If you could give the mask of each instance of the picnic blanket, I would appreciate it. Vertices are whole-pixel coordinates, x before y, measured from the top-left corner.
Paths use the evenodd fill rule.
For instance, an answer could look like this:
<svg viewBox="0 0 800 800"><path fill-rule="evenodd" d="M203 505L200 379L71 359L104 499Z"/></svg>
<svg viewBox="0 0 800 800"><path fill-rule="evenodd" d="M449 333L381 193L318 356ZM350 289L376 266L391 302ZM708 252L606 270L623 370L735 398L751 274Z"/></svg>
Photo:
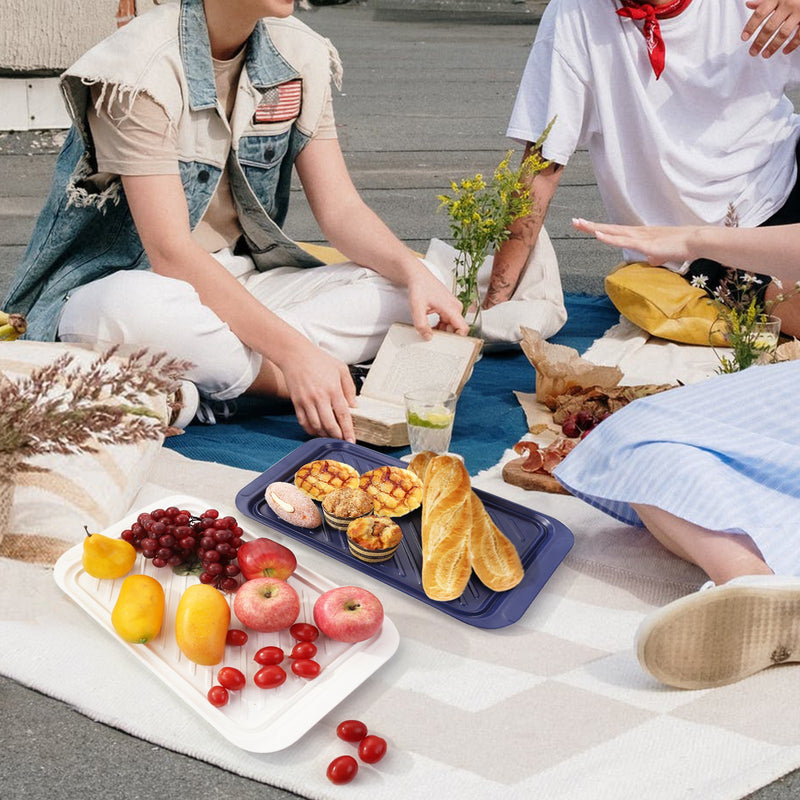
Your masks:
<svg viewBox="0 0 800 800"><path fill-rule="evenodd" d="M699 571L666 553L644 531L623 526L571 497L530 493L501 483L498 466L474 478L474 485L557 517L576 533L575 547L518 623L496 631L472 628L297 542L288 541L303 564L340 584L358 583L378 594L401 635L400 649L387 663L289 749L266 755L250 754L230 744L138 663L132 663L125 648L59 591L48 572L22 563L4 571L0 672L72 705L90 717L236 773L313 798L338 798L343 792L324 778L327 762L348 749L334 737L335 726L343 719L358 718L389 741L389 755L374 767L364 766L346 793L354 800L402 800L433 795L444 800L545 797L559 800L638 800L644 791L651 800L735 800L800 765L800 733L795 709L800 701L797 667L773 668L732 686L708 691L681 691L662 687L640 670L631 646L636 627L652 608L695 589L703 579ZM230 502L254 472L189 460L165 449L149 484L137 500L141 506L176 491ZM86 663L92 665L92 683L81 680ZM130 692L130 686L147 686L147 691Z"/></svg>
<svg viewBox="0 0 800 800"><path fill-rule="evenodd" d="M547 797L556 800L684 800L736 800L800 766L800 683L796 666L774 667L737 684L712 690L682 691L659 685L638 667L632 645L637 626L652 609L696 589L705 578L699 570L665 552L644 530L623 525L571 497L530 492L503 483L501 465L515 454L508 448L525 429L521 409L508 407L508 428L494 430L495 464L473 476L473 485L561 520L575 533L575 546L519 621L497 631L473 628L291 539L300 563L340 584L359 583L379 595L402 640L396 654L294 745L275 754L257 755L235 748L138 663L131 663L124 648L57 589L48 570L24 564L3 564L0 672L70 704L92 718L244 776L310 797L400 800L431 795L444 800ZM232 508L236 493L275 459L273 453L296 447L298 440L284 433L253 470L189 459L165 447L135 505L148 505L167 494L186 493ZM389 741L389 755L376 766L363 766L356 780L342 791L325 780L327 762L345 751L333 732L337 722L357 717ZM588 355L625 363L630 372L645 376L671 362L671 352L620 324L594 345ZM713 365L703 350L679 363L686 379ZM94 671L90 688L80 677L87 662Z"/></svg>
<svg viewBox="0 0 800 800"><path fill-rule="evenodd" d="M471 475L497 464L511 438L526 430L524 414L514 394L514 390L533 392L535 372L517 346L512 350L485 353L477 364L458 401L451 447L462 455ZM244 399L239 402L239 414L214 426L191 425L183 435L169 438L165 446L190 458L221 463L240 468L263 471L310 438L298 424L289 403ZM569 317L564 327L551 341L570 346L582 352L619 320L619 314L607 298L572 294L565 297ZM387 454L399 456L409 452L407 448L391 449L377 448Z"/></svg>

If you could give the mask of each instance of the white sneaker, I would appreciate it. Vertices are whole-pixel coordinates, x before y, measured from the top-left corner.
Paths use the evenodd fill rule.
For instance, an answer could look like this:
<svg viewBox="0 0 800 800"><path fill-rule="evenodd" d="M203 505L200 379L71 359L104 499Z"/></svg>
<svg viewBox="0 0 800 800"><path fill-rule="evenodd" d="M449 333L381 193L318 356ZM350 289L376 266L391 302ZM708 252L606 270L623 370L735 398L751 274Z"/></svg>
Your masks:
<svg viewBox="0 0 800 800"><path fill-rule="evenodd" d="M179 389L167 400L171 408L170 426L176 428L185 429L192 421L197 413L200 401L199 393L194 383L187 380L181 380Z"/></svg>
<svg viewBox="0 0 800 800"><path fill-rule="evenodd" d="M720 586L706 584L700 591L675 601L652 613L644 620L636 634L637 656L642 667L655 678L668 685L689 689L709 688L732 683L776 664L800 661L800 578L767 575L742 576Z"/></svg>
<svg viewBox="0 0 800 800"><path fill-rule="evenodd" d="M234 417L238 412L237 404L235 400L211 400L203 398L200 402L195 412L195 418L197 422L207 425L216 425L218 420L228 420Z"/></svg>

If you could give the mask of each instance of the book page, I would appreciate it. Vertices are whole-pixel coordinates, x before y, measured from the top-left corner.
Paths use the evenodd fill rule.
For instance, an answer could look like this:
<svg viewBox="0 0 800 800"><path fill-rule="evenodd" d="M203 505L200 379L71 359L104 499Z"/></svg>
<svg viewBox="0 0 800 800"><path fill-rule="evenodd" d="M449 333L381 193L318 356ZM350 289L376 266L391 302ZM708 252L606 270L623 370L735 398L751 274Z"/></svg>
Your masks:
<svg viewBox="0 0 800 800"><path fill-rule="evenodd" d="M361 395L398 404L402 413L403 396L406 392L429 386L441 387L456 393L460 391L481 346L480 340L440 331L434 331L432 340L425 341L412 326L396 323L390 328L362 387Z"/></svg>
<svg viewBox="0 0 800 800"><path fill-rule="evenodd" d="M397 423L405 423L405 410L404 406L396 403L388 402L361 394L356 400L357 405L352 411L353 416L363 417L371 420L377 423L381 423L389 425Z"/></svg>

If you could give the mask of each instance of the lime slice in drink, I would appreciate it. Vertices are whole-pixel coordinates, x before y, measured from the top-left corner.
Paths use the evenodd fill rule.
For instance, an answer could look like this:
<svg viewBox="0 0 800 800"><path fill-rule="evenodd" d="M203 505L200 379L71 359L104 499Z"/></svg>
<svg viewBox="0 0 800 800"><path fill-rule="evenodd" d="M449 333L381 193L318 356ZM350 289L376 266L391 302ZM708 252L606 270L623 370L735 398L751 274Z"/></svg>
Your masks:
<svg viewBox="0 0 800 800"><path fill-rule="evenodd" d="M757 333L753 342L753 347L760 350L770 350L777 347L778 340L778 336L770 333Z"/></svg>
<svg viewBox="0 0 800 800"><path fill-rule="evenodd" d="M445 411L441 412L433 411L423 415L418 414L413 411L409 411L407 415L408 424L421 427L441 429L446 428L452 423L454 413Z"/></svg>

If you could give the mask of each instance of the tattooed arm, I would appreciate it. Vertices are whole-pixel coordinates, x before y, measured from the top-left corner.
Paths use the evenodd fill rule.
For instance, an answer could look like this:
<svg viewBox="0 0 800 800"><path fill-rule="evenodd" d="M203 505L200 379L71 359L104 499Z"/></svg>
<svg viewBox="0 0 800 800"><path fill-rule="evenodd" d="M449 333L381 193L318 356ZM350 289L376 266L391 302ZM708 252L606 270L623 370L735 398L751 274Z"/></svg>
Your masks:
<svg viewBox="0 0 800 800"><path fill-rule="evenodd" d="M531 194L535 201L531 215L519 219L510 226L510 236L498 249L495 254L487 294L483 304L485 309L510 299L518 283L529 256L536 243L552 198L559 183L563 169L562 165L553 163L534 177L531 183ZM532 143L527 144L523 158L529 155Z"/></svg>

